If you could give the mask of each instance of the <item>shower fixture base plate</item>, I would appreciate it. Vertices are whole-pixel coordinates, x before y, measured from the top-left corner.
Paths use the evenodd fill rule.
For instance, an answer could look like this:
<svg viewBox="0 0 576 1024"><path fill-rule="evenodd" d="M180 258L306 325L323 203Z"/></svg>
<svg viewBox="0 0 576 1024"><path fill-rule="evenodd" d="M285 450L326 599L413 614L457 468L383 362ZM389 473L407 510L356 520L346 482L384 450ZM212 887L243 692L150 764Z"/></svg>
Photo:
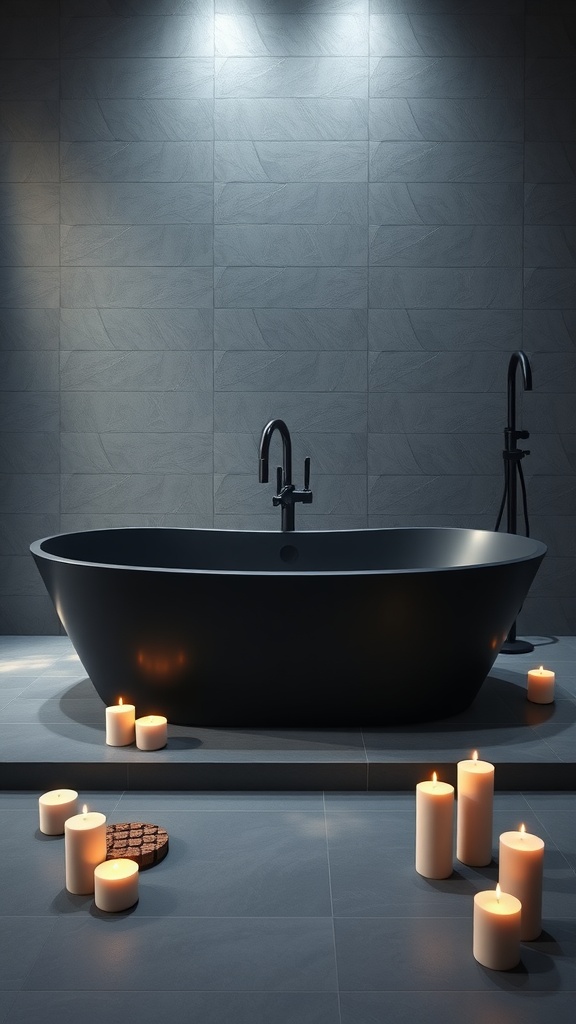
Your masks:
<svg viewBox="0 0 576 1024"><path fill-rule="evenodd" d="M505 641L500 650L500 654L524 654L532 652L534 649L534 645L528 641L516 639Z"/></svg>

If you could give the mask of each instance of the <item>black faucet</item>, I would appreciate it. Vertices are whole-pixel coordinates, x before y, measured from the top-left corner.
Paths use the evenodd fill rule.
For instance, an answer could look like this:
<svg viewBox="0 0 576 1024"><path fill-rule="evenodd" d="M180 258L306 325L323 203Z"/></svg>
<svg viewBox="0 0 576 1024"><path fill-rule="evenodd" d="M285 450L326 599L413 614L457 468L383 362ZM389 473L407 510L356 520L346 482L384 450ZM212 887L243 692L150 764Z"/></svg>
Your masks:
<svg viewBox="0 0 576 1024"><path fill-rule="evenodd" d="M269 479L269 448L272 435L276 429L281 434L283 450L283 466L277 468L277 494L272 498L273 506L281 506L281 528L283 532L295 531L295 502L312 503L313 495L309 487L310 477L310 458L306 456L304 470L304 486L303 490L297 490L292 482L292 450L290 433L283 419L273 419L267 423L262 432L259 448L259 481L266 484Z"/></svg>
<svg viewBox="0 0 576 1024"><path fill-rule="evenodd" d="M532 390L532 375L530 362L526 354L520 350L516 350L510 358L508 369L508 420L507 427L504 432L505 438L505 448L503 453L507 475L507 532L515 534L517 531L516 526L517 510L516 473L518 472L523 487L524 483L520 463L524 456L531 453L527 450L518 449L517 441L529 439L529 432L525 430L517 431L516 426L516 379L518 365L522 371L524 390Z"/></svg>
<svg viewBox="0 0 576 1024"><path fill-rule="evenodd" d="M505 485L495 530L499 529L505 505L507 512L507 533L517 534L517 481L521 484L526 537L530 534L528 517L526 488L521 460L531 452L519 448L517 441L529 439L529 431L516 429L516 381L518 366L522 372L524 390L532 390L532 374L530 362L526 354L521 350L516 350L510 357L508 368L508 415L507 426L504 431L505 442L503 452ZM528 641L516 637L516 622L514 622L501 649L502 654L521 654L531 652L535 647Z"/></svg>

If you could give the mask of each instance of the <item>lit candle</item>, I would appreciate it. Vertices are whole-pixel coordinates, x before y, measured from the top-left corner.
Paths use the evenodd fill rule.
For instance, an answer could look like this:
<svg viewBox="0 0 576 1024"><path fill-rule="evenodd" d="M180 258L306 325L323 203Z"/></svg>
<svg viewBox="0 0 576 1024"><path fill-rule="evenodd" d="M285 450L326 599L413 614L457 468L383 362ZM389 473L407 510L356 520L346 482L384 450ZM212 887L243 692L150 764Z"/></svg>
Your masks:
<svg viewBox="0 0 576 1024"><path fill-rule="evenodd" d="M432 781L419 782L416 787L416 853L415 864L417 872L427 878L440 879L449 877L453 871L453 825L454 787L450 784L437 781L437 772L433 772Z"/></svg>
<svg viewBox="0 0 576 1024"><path fill-rule="evenodd" d="M95 904L101 910L112 913L125 910L133 906L138 900L138 887L139 869L137 864L131 859L122 858L103 862L94 868L94 886Z"/></svg>
<svg viewBox="0 0 576 1024"><path fill-rule="evenodd" d="M106 708L106 741L107 745L122 746L132 744L135 738L135 706L132 704L124 704L122 698L119 698L118 704Z"/></svg>
<svg viewBox="0 0 576 1024"><path fill-rule="evenodd" d="M499 885L495 889L478 892L474 898L473 935L473 954L476 960L484 966L494 970L507 970L516 966L520 959L521 904L519 899L508 893L502 892Z"/></svg>
<svg viewBox="0 0 576 1024"><path fill-rule="evenodd" d="M76 814L78 809L78 793L70 789L61 789L44 793L39 799L39 830L46 835L64 835L64 824L66 819Z"/></svg>
<svg viewBox="0 0 576 1024"><path fill-rule="evenodd" d="M167 742L167 720L164 716L154 715L138 718L135 723L136 737L136 744L139 749L148 751L160 749L165 746Z"/></svg>
<svg viewBox="0 0 576 1024"><path fill-rule="evenodd" d="M554 702L555 673L540 666L540 668L530 670L527 677L528 681L527 699L534 703L545 704Z"/></svg>
<svg viewBox="0 0 576 1024"><path fill-rule="evenodd" d="M88 894L94 891L94 868L106 859L106 816L98 812L88 812L86 805L82 813L68 818L65 823L65 853L66 889L73 894Z"/></svg>
<svg viewBox="0 0 576 1024"><path fill-rule="evenodd" d="M500 835L499 844L499 880L502 888L518 898L522 904L521 939L526 940L536 939L542 931L542 902L544 843L539 837L526 832L525 826L521 825L519 830L507 832Z"/></svg>
<svg viewBox="0 0 576 1024"><path fill-rule="evenodd" d="M457 857L462 863L472 866L484 866L490 863L492 858L492 836L494 777L494 766L488 762L478 760L478 753L474 750L472 759L458 762L457 771Z"/></svg>

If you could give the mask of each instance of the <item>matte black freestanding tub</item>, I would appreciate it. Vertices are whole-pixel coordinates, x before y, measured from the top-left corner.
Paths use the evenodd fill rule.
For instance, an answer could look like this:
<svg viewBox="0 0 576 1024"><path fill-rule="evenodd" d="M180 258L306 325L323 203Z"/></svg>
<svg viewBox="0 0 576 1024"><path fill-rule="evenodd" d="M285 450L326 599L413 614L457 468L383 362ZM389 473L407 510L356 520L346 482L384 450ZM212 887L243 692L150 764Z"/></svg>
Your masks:
<svg viewBox="0 0 576 1024"><path fill-rule="evenodd" d="M459 712L473 701L516 617L547 548L533 539L478 530L430 528L285 533L183 529L125 528L56 535L33 543L30 548L61 620L95 688L106 704L116 703L120 697L135 704L137 715L163 712L172 723L199 725L384 725L437 718Z"/></svg>

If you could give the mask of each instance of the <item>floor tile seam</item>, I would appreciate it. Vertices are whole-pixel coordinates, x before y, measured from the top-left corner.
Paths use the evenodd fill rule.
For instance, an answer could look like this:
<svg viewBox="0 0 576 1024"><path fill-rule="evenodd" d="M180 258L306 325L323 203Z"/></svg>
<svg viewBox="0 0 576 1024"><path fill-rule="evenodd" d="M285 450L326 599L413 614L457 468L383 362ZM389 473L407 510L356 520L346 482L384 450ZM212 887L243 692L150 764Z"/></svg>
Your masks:
<svg viewBox="0 0 576 1024"><path fill-rule="evenodd" d="M576 758L571 761L561 757L561 755L556 753L556 752L549 742L545 737L540 737L540 743L544 744L550 751L551 755L557 760L547 763L555 764L557 763L568 765L572 765L576 763Z"/></svg>
<svg viewBox="0 0 576 1024"><path fill-rule="evenodd" d="M330 915L332 922L332 938L337 990L339 990L339 983L337 957L336 940L334 925L334 902L330 856L330 850L326 803L325 794L323 791L323 802L324 830L326 845L326 862L327 866L330 906ZM339 1019L341 1023L341 1010L339 1000L338 1005Z"/></svg>
<svg viewBox="0 0 576 1024"><path fill-rule="evenodd" d="M104 994L114 996L132 993L151 996L158 994L173 995L197 995L240 996L244 995L287 996L301 997L307 995L333 997L338 996L338 989L332 987L318 988L186 988L163 988L156 986L152 988L130 988L120 987L108 988L104 986L98 989L90 988L56 988L52 989L38 988L22 988L16 991L16 997L29 994L62 995L86 996L91 993ZM5 1024L10 1024L9 1018L5 1018Z"/></svg>
<svg viewBox="0 0 576 1024"><path fill-rule="evenodd" d="M156 914L138 912L127 912L121 916L117 916L117 920L143 919L147 921L162 921L165 925L185 921L204 921L227 922L233 923L249 921L262 922L333 922L331 913L310 915L296 914L291 915L287 914L239 914L235 915L227 914L167 914L163 911ZM58 913L52 914L34 915L0 914L0 919L17 921L22 920L49 920L57 924L58 922L75 924L83 921L108 920L103 917L93 918L88 912L88 907L94 903L92 895L86 905L78 907L78 912L73 915ZM373 920L376 918L366 918L366 920Z"/></svg>
<svg viewBox="0 0 576 1024"><path fill-rule="evenodd" d="M30 963L21 980L19 992L28 991L26 984L27 980L32 976L38 964L42 962L45 951L51 943L57 928L57 924L60 918L56 916L39 917L38 915L30 915L28 919L37 921L40 920L48 920L52 921L52 926L36 955ZM15 920L19 919L14 915L3 915L1 919L6 920L8 919Z"/></svg>
<svg viewBox="0 0 576 1024"><path fill-rule="evenodd" d="M516 988L505 989L501 988L446 988L422 989L418 988L380 989L366 988L348 989L340 988L341 995L379 995L384 996L415 994L418 998L426 995L437 996L453 995L458 997L470 994L487 997L491 999L498 999L504 996L508 996L512 999L525 998L532 996L548 997L553 996L568 996L576 994L576 988L565 988L552 990L542 989L527 989L523 990ZM511 978L518 977L518 973L511 973Z"/></svg>
<svg viewBox="0 0 576 1024"><path fill-rule="evenodd" d="M546 848L553 849L561 856L567 867L572 873L576 874L576 867L573 867L561 848L553 838L550 838L550 842L546 844L544 852L544 866L545 878L546 876ZM540 812L533 808L531 808L537 823L549 838L550 832L549 828L540 816L541 810ZM565 811L564 813L573 815L573 811Z"/></svg>
<svg viewBox="0 0 576 1024"><path fill-rule="evenodd" d="M61 988L47 989L43 988L15 989L8 989L0 990L4 994L13 994L17 997L24 994L44 994L49 995L74 994L79 997L91 994L122 994L132 993L149 995L153 993L176 995L188 993L193 995L197 994L242 995L258 994L271 996L276 995L291 995L295 996L308 995L320 995L333 996L338 994L336 989L324 989L311 988L301 989L239 988L163 988L158 986L153 989L131 988L126 987L110 989L104 987L75 989L67 988Z"/></svg>

